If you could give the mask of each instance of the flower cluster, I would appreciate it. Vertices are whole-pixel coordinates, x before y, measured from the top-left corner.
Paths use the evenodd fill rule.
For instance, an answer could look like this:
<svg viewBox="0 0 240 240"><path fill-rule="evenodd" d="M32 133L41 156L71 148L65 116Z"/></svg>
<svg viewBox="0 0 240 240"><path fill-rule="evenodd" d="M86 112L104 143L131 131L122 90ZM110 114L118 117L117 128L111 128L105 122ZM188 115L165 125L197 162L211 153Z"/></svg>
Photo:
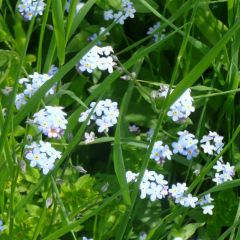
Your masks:
<svg viewBox="0 0 240 240"><path fill-rule="evenodd" d="M215 205L211 204L213 200L213 198L211 198L210 194L208 194L204 196L198 201L198 205L202 206L203 214L207 214L211 215L213 214L212 209L213 211L214 206Z"/></svg>
<svg viewBox="0 0 240 240"><path fill-rule="evenodd" d="M164 181L164 177L162 174L158 174L154 171L151 171L145 170L144 175L140 184L140 189L141 193L140 198L143 199L149 196L151 201L155 201L157 199L161 199L165 198L168 194L168 188L167 184L169 183L165 180ZM128 182L132 181L136 181L138 174L128 171L126 177Z"/></svg>
<svg viewBox="0 0 240 240"><path fill-rule="evenodd" d="M222 150L224 145L223 141L223 137L219 135L215 132L212 132L210 130L208 135L204 135L202 139L201 138L200 143L203 143L199 146L201 146L204 152L210 155L215 155L219 154Z"/></svg>
<svg viewBox="0 0 240 240"><path fill-rule="evenodd" d="M46 107L42 109L38 112L33 115L34 118L32 122L38 126L38 128L42 133L50 138L59 138L63 135L66 128L67 121L65 117L66 113L62 111L63 107L59 107L47 106Z"/></svg>
<svg viewBox="0 0 240 240"><path fill-rule="evenodd" d="M116 64L114 61L112 54L113 54L113 50L111 46L102 47L94 46L88 53L84 55L77 65L77 70L81 72L85 72L86 71L89 73L91 73L97 68L104 71L104 70L108 70L109 74L113 72L113 68Z"/></svg>
<svg viewBox="0 0 240 240"><path fill-rule="evenodd" d="M104 19L107 20L114 20L118 23L122 25L123 25L126 19L130 18L134 18L134 13L135 15L136 9L134 7L132 2L128 0L122 0L122 2L121 6L122 10L114 13L114 11L112 9L107 11L104 11Z"/></svg>
<svg viewBox="0 0 240 240"><path fill-rule="evenodd" d="M193 134L192 134L185 130L184 132L180 131L178 132L179 138L177 142L173 142L172 145L173 149L173 153L176 154L178 153L184 156L186 156L187 159L190 160L194 157L198 157L197 156L199 152L197 145L198 141Z"/></svg>
<svg viewBox="0 0 240 240"><path fill-rule="evenodd" d="M165 38L165 34L162 33L161 35L159 32L154 33L156 30L160 28L160 22L157 22L157 23L153 25L153 26L148 29L147 34L147 35L151 35L153 32L154 34L153 36L154 42L158 42L158 41L163 39Z"/></svg>
<svg viewBox="0 0 240 240"><path fill-rule="evenodd" d="M233 175L234 177L235 171L235 167L230 165L228 162L225 164L221 161L223 160L218 160L220 161L217 161L216 165L212 166L214 167L212 168L216 170L215 177L214 179L213 177L213 181L216 182L217 185L224 183L224 182L232 180Z"/></svg>
<svg viewBox="0 0 240 240"><path fill-rule="evenodd" d="M158 163L164 164L162 163L164 163L166 158L169 160L171 160L172 151L170 150L168 145L164 145L163 147L163 143L162 141L158 141L156 142L155 142L151 153L150 158L154 160Z"/></svg>
<svg viewBox="0 0 240 240"><path fill-rule="evenodd" d="M83 3L79 0L79 1L76 6L75 14L77 14L84 5L84 3ZM67 0L65 7L65 10L69 13L70 8L71 0Z"/></svg>
<svg viewBox="0 0 240 240"><path fill-rule="evenodd" d="M43 0L20 0L20 3L18 5L18 10L19 12L23 17L26 21L30 21L34 16L42 15L46 4L45 4Z"/></svg>
<svg viewBox="0 0 240 240"><path fill-rule="evenodd" d="M186 191L188 190L188 186L187 188L186 183L178 183L175 185L174 183L172 186L169 190L169 193L176 203L186 207L190 207L195 208L197 204L198 200L198 198L197 197L193 197L192 194L186 194Z"/></svg>
<svg viewBox="0 0 240 240"><path fill-rule="evenodd" d="M168 189L168 182L164 178L163 174L158 174L154 171L145 170L144 175L140 184L140 198L145 199L148 195L151 201L155 201L157 199L164 199L167 195L173 199L176 204L179 204L185 207L189 207L194 208L199 204L203 210L203 214L208 214L212 215L212 209L215 207L211 203L213 200L209 194L203 196L199 201L197 197L191 196L193 195L187 192L188 188L185 183L180 183L174 184ZM139 173L134 173L131 171L127 171L126 176L127 182L136 182Z"/></svg>
<svg viewBox="0 0 240 240"><path fill-rule="evenodd" d="M171 117L174 122L184 122L190 116L191 112L194 112L195 110L194 106L193 105L193 99L191 96L191 90L189 89L187 89L177 100L174 104L171 105L169 110L167 113L168 116ZM169 89L168 85L164 84L160 84L160 89L156 91L152 91L151 95L152 95L153 98L164 98L166 97L169 90ZM170 92L171 94L173 90L171 88Z"/></svg>
<svg viewBox="0 0 240 240"><path fill-rule="evenodd" d="M114 126L117 122L117 119L119 115L118 105L117 102L113 102L109 99L105 99L107 100L102 100L97 103L93 101L90 105L90 108L86 111L81 113L79 120L79 122L83 122L86 121L90 113L92 112L89 123L87 124L90 124L91 120L94 121L98 127L98 132L100 133L104 132L108 132L110 127Z"/></svg>
<svg viewBox="0 0 240 240"><path fill-rule="evenodd" d="M26 104L28 99L32 97L37 90L47 81L57 72L56 67L50 70L50 74L40 74L36 72L35 72L27 78L21 78L19 81L19 83L23 85L23 92L16 95L15 104L15 105L18 110L22 107L21 106ZM46 96L50 94L54 94L56 89L56 85L55 84L46 94Z"/></svg>
<svg viewBox="0 0 240 240"><path fill-rule="evenodd" d="M30 166L33 167L37 167L42 170L43 174L47 174L48 172L54 168L54 164L56 160L61 158L61 152L58 151L54 149L51 145L51 143L47 142L40 141L39 143L36 142L32 142L32 144L25 147L25 158L29 160L30 162Z"/></svg>
<svg viewBox="0 0 240 240"><path fill-rule="evenodd" d="M194 112L195 110L194 106L193 105L193 97L192 99L190 92L192 91L189 89L187 89L176 102L172 105L171 105L170 109L167 113L168 116L171 117L174 122L183 122L190 116L191 112Z"/></svg>

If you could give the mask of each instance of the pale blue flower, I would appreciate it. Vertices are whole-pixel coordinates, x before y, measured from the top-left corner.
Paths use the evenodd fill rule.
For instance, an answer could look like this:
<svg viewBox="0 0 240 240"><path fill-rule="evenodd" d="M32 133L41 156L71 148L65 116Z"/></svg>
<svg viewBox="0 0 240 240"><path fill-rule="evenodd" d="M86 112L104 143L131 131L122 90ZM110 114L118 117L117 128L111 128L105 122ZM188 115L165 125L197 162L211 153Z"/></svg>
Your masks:
<svg viewBox="0 0 240 240"><path fill-rule="evenodd" d="M0 233L4 231L5 227L3 226L3 222L4 221L0 220Z"/></svg>

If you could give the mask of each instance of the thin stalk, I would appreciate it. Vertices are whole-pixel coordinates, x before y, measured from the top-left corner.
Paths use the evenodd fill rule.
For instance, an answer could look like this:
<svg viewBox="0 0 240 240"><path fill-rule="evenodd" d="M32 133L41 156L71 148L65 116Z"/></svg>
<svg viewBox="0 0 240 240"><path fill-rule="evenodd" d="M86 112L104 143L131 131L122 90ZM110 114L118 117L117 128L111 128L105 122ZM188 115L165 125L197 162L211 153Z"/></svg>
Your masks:
<svg viewBox="0 0 240 240"><path fill-rule="evenodd" d="M51 180L54 192L55 192L57 200L60 206L60 208L64 217L65 222L68 226L70 223L66 209L61 199L60 194L58 190L57 186L54 179L52 175L51 176ZM71 229L71 233L72 235L74 240L78 240L77 239L73 231Z"/></svg>

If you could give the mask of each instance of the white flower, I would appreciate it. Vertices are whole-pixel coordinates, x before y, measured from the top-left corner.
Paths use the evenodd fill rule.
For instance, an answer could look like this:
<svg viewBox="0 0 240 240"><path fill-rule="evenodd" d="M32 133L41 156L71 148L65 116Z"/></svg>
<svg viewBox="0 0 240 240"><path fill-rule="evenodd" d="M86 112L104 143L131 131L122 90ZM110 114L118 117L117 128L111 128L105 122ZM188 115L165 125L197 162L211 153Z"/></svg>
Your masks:
<svg viewBox="0 0 240 240"><path fill-rule="evenodd" d="M200 143L204 143L200 145L203 148L204 152L210 155L215 155L215 156L221 152L223 148L224 144L223 141L223 137L219 135L215 132L212 132L210 130L208 135L204 135L200 141Z"/></svg>
<svg viewBox="0 0 240 240"><path fill-rule="evenodd" d="M174 183L172 186L169 190L169 192L172 197L177 204L181 204L182 206L195 208L198 203L199 205L198 199L197 197L193 197L192 194L186 194L186 192L188 188L186 185L186 183L180 184L182 183L178 183L175 185Z"/></svg>
<svg viewBox="0 0 240 240"><path fill-rule="evenodd" d="M168 183L165 179L164 181L164 176L160 174L158 174L154 171L151 171L145 170L144 175L140 184L139 189L141 193L140 194L140 198L143 199L149 196L151 201L155 201L157 199L161 199L165 198L168 194ZM127 171L126 174L127 182L136 181L139 174L140 173L134 173L130 171Z"/></svg>
<svg viewBox="0 0 240 240"><path fill-rule="evenodd" d="M65 119L66 113L62 112L63 107L58 107L46 106L45 108L34 114L34 118L33 121L38 127L38 128L42 133L50 138L59 138L64 134L64 130L66 129L67 120Z"/></svg>
<svg viewBox="0 0 240 240"><path fill-rule="evenodd" d="M193 105L192 106L193 100L193 99L191 96L191 90L189 89L187 89L176 101L175 103L171 105L169 110L167 113L168 116L171 117L174 122L184 122L189 117L191 113L195 111L195 109ZM161 86L161 87L159 91L161 97L166 97L167 93L169 90L168 86L166 85ZM171 88L170 94L173 90Z"/></svg>
<svg viewBox="0 0 240 240"><path fill-rule="evenodd" d="M133 124L134 125L129 125L128 129L130 133L131 132L135 133L139 132L140 128L139 130L139 127Z"/></svg>
<svg viewBox="0 0 240 240"><path fill-rule="evenodd" d="M112 20L114 18L113 11L114 10L107 10L109 11L104 11L104 19L107 20Z"/></svg>
<svg viewBox="0 0 240 240"><path fill-rule="evenodd" d="M86 121L90 112L91 111L84 111L86 112L82 112L79 118L79 122L83 122Z"/></svg>
<svg viewBox="0 0 240 240"><path fill-rule="evenodd" d="M206 205L208 206L204 206L202 207L203 211L203 214L207 214L212 215L213 213L213 211L212 211L214 207L214 205Z"/></svg>
<svg viewBox="0 0 240 240"><path fill-rule="evenodd" d="M198 153L199 153L197 145L198 141L193 134L192 134L185 130L184 132L178 132L179 137L178 142L173 142L172 145L173 149L173 153L176 154L178 153L184 156L186 156L187 159L190 160L194 157L197 157Z"/></svg>
<svg viewBox="0 0 240 240"><path fill-rule="evenodd" d="M185 192L185 190L186 192L188 188L186 187L186 183L178 183L175 185L174 183L172 186L169 190L169 192L173 198L177 198L175 199L182 197Z"/></svg>
<svg viewBox="0 0 240 240"><path fill-rule="evenodd" d="M140 197L142 199L146 198L147 194L147 192L150 186L150 182L146 181L148 182L141 182L140 187L141 194Z"/></svg>
<svg viewBox="0 0 240 240"><path fill-rule="evenodd" d="M23 85L24 87L23 93L17 94L15 101L16 108L19 110L20 109L22 105L26 104L28 99L32 97L43 84L50 79L51 79L54 74L54 70L56 74L56 67L52 70L51 74L40 74L36 72L35 71L32 75L31 73L28 78L21 78L19 81L19 83ZM45 95L45 96L52 95L55 93L56 89L56 84L51 88L50 88L48 92Z"/></svg>
<svg viewBox="0 0 240 240"><path fill-rule="evenodd" d="M192 194L188 194L186 198L185 196L183 203L183 206L187 207L191 206L189 207L195 208L197 203L198 199L197 197L193 197Z"/></svg>
<svg viewBox="0 0 240 240"><path fill-rule="evenodd" d="M91 73L97 68L103 71L108 70L109 74L113 72L113 68L116 64L113 59L112 54L113 54L113 50L111 46L101 47L95 46L91 49L90 49L88 53L83 56L83 57L76 66L78 71L82 72L86 71L89 73Z"/></svg>
<svg viewBox="0 0 240 240"><path fill-rule="evenodd" d="M207 141L205 144L201 144L202 149L203 147L204 153L208 153L209 155L213 155L213 150L216 148L214 146L210 144L211 143Z"/></svg>
<svg viewBox="0 0 240 240"><path fill-rule="evenodd" d="M30 166L33 167L37 167L42 170L43 174L47 174L48 172L54 168L54 164L56 160L61 158L61 152L58 151L51 146L51 143L47 142L40 141L39 143L35 142L25 147L25 158L30 161Z"/></svg>
<svg viewBox="0 0 240 240"><path fill-rule="evenodd" d="M175 107L171 107L169 111L167 113L168 116L172 118L172 120L176 122L177 121L180 119L182 119L184 115L182 114L181 109L182 108Z"/></svg>
<svg viewBox="0 0 240 240"><path fill-rule="evenodd" d="M165 194L164 192L164 194L162 193L163 187L161 185L157 185L155 182L151 182L150 187L151 188L148 188L146 192L147 192L148 196L149 194L150 196L151 201L155 201L156 199L160 199L164 198Z"/></svg>
<svg viewBox="0 0 240 240"><path fill-rule="evenodd" d="M142 179L142 182L148 182L150 180L151 181L155 181L156 180L155 175L156 177L156 173L153 171L149 171L146 169L144 173L144 175Z"/></svg>
<svg viewBox="0 0 240 240"><path fill-rule="evenodd" d="M217 161L216 165L213 166L213 170L214 169L218 172L216 173L215 174L215 178L213 178L213 181L216 182L217 185L221 184L227 181L231 181L233 176L235 175L235 167L230 165L228 162L225 164L221 161Z"/></svg>
<svg viewBox="0 0 240 240"><path fill-rule="evenodd" d="M126 178L128 183L134 181L138 180L137 179L137 176L140 175L132 172L132 171L127 171L126 174Z"/></svg>
<svg viewBox="0 0 240 240"><path fill-rule="evenodd" d="M171 160L171 157L172 153L168 146L166 145L163 146L162 143L162 141L159 141L155 142L151 153L150 158L154 160L159 163L164 163L165 159Z"/></svg>
<svg viewBox="0 0 240 240"><path fill-rule="evenodd" d="M94 132L90 132L90 133L85 132L84 137L85 135L85 144L90 144L88 143L94 142L95 138L96 140L95 133Z"/></svg>
<svg viewBox="0 0 240 240"><path fill-rule="evenodd" d="M112 125L106 117L101 118L103 119L97 119L96 121L96 125L98 125L99 129L98 127L98 132L100 133L104 132L108 132L109 131L109 127L113 126Z"/></svg>
<svg viewBox="0 0 240 240"><path fill-rule="evenodd" d="M79 122L85 122L88 117L91 112L92 112L92 114L88 123L89 125L93 120L95 123L98 127L98 131L99 133L104 132L108 132L110 127L115 126L113 125L117 124L117 120L119 115L119 111L116 102L113 102L109 99L105 99L107 100L102 100L97 103L93 101L90 105L90 108L84 112L81 113L79 120Z"/></svg>
<svg viewBox="0 0 240 240"><path fill-rule="evenodd" d="M134 14L136 13L136 9L130 4L129 4L124 8L125 14L125 18L131 17L129 18L134 18Z"/></svg>
<svg viewBox="0 0 240 240"><path fill-rule="evenodd" d="M25 96L24 93L21 93L16 95L15 104L17 110L18 110L22 107L21 106L26 104Z"/></svg>

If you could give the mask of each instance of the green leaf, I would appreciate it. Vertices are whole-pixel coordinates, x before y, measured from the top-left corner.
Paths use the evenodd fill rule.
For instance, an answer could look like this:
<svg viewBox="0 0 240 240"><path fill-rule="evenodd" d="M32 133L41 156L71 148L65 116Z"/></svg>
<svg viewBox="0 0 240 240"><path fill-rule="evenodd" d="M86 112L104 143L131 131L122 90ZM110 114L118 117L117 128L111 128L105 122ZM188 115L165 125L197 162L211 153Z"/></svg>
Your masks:
<svg viewBox="0 0 240 240"><path fill-rule="evenodd" d="M142 4L138 2L140 1L134 0L133 0L134 6L137 12L140 13L147 13L151 12L151 10ZM153 0L148 0L149 5L151 5L154 9L158 9L159 7L157 3Z"/></svg>
<svg viewBox="0 0 240 240"><path fill-rule="evenodd" d="M174 233L172 233L174 237L180 237L184 240L188 240L191 236L193 236L197 229L203 226L204 226L205 223L190 223L192 224L188 224L183 227L183 228L178 231L176 230L172 232Z"/></svg>
<svg viewBox="0 0 240 240"><path fill-rule="evenodd" d="M240 186L240 179L235 179L237 180L228 181L221 184L213 187L208 190L205 192L200 195L203 196L209 193L217 192L222 191L229 189L235 188Z"/></svg>

